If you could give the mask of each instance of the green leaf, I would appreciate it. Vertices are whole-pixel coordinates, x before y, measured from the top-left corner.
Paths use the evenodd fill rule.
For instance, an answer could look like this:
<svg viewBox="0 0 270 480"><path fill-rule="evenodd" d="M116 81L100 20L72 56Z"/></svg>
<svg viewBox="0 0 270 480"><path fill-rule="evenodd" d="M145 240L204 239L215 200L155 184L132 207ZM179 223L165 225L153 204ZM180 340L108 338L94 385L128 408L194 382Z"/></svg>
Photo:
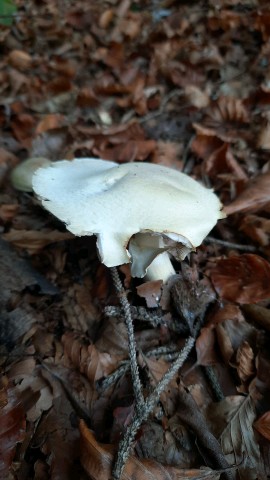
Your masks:
<svg viewBox="0 0 270 480"><path fill-rule="evenodd" d="M11 26L13 21L13 15L17 12L17 8L13 0L0 0L0 24L7 26Z"/></svg>

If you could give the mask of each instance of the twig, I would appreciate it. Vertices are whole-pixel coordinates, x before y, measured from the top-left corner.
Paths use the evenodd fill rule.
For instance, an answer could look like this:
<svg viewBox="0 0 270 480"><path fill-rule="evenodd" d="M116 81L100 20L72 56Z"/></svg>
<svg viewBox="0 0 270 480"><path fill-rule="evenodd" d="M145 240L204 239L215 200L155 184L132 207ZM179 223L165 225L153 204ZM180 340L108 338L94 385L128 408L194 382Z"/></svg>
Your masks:
<svg viewBox="0 0 270 480"><path fill-rule="evenodd" d="M129 302L128 301L126 292L123 287L116 267L111 268L111 272L115 288L118 294L119 298L123 311L128 333L128 338L129 352L131 373L134 392L135 398L135 410L139 411L143 408L144 404L144 399L142 391L142 387L140 379L136 353L136 344L132 319Z"/></svg>
<svg viewBox="0 0 270 480"><path fill-rule="evenodd" d="M190 336L187 340L185 345L179 354L178 357L168 370L152 392L145 401L145 403L141 411L135 411L135 414L131 423L128 427L123 438L120 442L116 460L113 470L113 480L119 480L130 452L133 442L138 431L142 424L148 417L154 408L159 399L160 396L178 370L184 363L193 347L195 342L195 337Z"/></svg>
<svg viewBox="0 0 270 480"><path fill-rule="evenodd" d="M220 239L215 238L210 236L207 236L204 241L207 243L215 243L223 246L227 248L230 248L244 251L255 252L259 250L260 249L256 247L251 245L243 245L227 241Z"/></svg>
<svg viewBox="0 0 270 480"><path fill-rule="evenodd" d="M130 306L130 310L131 312L132 318L136 318L138 320L150 323L154 328L164 323L163 317L161 312L147 312L146 308L142 307L140 307ZM107 306L104 310L104 314L109 317L116 316L124 317L124 313L121 307L115 306Z"/></svg>
<svg viewBox="0 0 270 480"><path fill-rule="evenodd" d="M179 396L179 407L177 415L182 421L192 429L196 436L199 451L205 459L208 465L210 461L214 468L225 469L223 475L228 480L232 480L233 476L229 465L223 453L220 445L218 441L210 431L204 416L190 393L182 386Z"/></svg>
<svg viewBox="0 0 270 480"><path fill-rule="evenodd" d="M216 401L220 401L224 399L224 395L222 391L221 387L214 369L212 365L203 367L203 369L211 386L212 391L214 395Z"/></svg>
<svg viewBox="0 0 270 480"><path fill-rule="evenodd" d="M183 156L182 154L183 167L182 172L188 174L190 174L192 170L193 166L193 160L192 162L188 162L188 157L189 151L194 139L196 136L194 133L190 138L187 144L184 149Z"/></svg>
<svg viewBox="0 0 270 480"><path fill-rule="evenodd" d="M170 92L166 95L163 96L160 106L156 111L151 112L143 117L139 118L138 121L139 123L143 123L153 119L161 115L163 112L167 103L174 97L176 96L180 96L184 93L182 89L175 89ZM183 108L183 104L182 107L180 108Z"/></svg>
<svg viewBox="0 0 270 480"><path fill-rule="evenodd" d="M116 383L117 380L127 373L130 369L130 362L127 360L119 367L112 373L105 378L97 381L96 383L96 387L99 392L101 392L105 390Z"/></svg>
<svg viewBox="0 0 270 480"><path fill-rule="evenodd" d="M105 378L97 381L96 384L97 391L101 391L105 390L115 383L118 379L127 373L130 369L130 361L126 360L116 370ZM165 360L172 361L179 355L179 351L176 351L177 347L176 345L166 346L159 347L152 349L142 355L148 358L154 356L158 357L162 356Z"/></svg>

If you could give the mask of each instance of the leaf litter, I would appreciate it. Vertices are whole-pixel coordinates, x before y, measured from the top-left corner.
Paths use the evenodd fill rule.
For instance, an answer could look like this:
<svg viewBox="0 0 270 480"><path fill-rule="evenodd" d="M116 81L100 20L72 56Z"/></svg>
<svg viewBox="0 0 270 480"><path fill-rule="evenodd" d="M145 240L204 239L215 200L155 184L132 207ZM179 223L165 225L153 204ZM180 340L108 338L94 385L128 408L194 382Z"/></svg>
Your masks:
<svg viewBox="0 0 270 480"><path fill-rule="evenodd" d="M206 242L182 265L174 263L178 274L170 286L136 283L131 280L128 266L121 269L135 323L139 369L145 398L151 393L183 345L187 335L200 325L196 346L178 375L171 381L137 434L135 445L124 470L123 478L264 479L270 474L269 423L269 274L270 270L269 225L269 105L269 4L264 0L176 2L164 1L77 2L75 6L55 0L39 3L33 1L3 0L1 8L0 37L2 56L0 67L0 178L1 277L0 364L3 375L0 398L1 433L1 476L11 479L109 479L119 440L134 417L134 402L124 316L108 273L98 260L93 239L76 239L65 231L62 225L39 208L31 194L15 192L10 181L10 173L18 163L30 157L41 156L50 159L95 156L119 162L148 161L184 171L215 190L224 204L227 217L211 232L211 241Z"/></svg>

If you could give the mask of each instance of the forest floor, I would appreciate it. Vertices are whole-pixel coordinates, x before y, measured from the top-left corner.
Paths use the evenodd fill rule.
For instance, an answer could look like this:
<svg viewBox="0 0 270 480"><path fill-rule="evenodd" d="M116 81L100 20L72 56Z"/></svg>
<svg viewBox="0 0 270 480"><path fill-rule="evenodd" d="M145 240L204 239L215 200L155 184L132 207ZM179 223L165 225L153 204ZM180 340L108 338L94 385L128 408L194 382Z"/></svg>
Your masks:
<svg viewBox="0 0 270 480"><path fill-rule="evenodd" d="M118 162L151 162L183 171L215 191L223 204L227 217L221 220L199 248L182 263L174 262L177 275L170 286L131 279L128 266L119 269L134 320L140 377L145 399L149 397L199 323L194 348L139 427L123 476L126 480L167 479L267 479L270 474L270 310L270 8L268 0L202 0L195 1L153 0L38 0L19 0L8 5L13 11L13 18L0 5L0 235L0 361L2 373L0 396L0 477L9 480L27 480L110 479L118 445L136 410L129 366L128 341L124 317L109 269L99 262L95 237L75 237L66 231L65 226L42 209L33 195L15 190L10 180L11 170L26 158L45 157L51 160L95 157Z"/></svg>

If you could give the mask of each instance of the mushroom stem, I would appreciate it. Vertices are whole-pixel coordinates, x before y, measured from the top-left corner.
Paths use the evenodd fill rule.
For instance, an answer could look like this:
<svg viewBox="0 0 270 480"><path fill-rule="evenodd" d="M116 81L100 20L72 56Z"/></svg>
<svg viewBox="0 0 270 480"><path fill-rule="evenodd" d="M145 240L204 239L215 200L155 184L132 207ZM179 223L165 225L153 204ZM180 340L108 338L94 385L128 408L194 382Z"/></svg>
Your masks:
<svg viewBox="0 0 270 480"><path fill-rule="evenodd" d="M147 273L145 279L148 281L163 280L164 283L168 280L170 276L175 275L175 271L171 263L169 255L167 252L163 252L156 257L150 265L147 270Z"/></svg>

